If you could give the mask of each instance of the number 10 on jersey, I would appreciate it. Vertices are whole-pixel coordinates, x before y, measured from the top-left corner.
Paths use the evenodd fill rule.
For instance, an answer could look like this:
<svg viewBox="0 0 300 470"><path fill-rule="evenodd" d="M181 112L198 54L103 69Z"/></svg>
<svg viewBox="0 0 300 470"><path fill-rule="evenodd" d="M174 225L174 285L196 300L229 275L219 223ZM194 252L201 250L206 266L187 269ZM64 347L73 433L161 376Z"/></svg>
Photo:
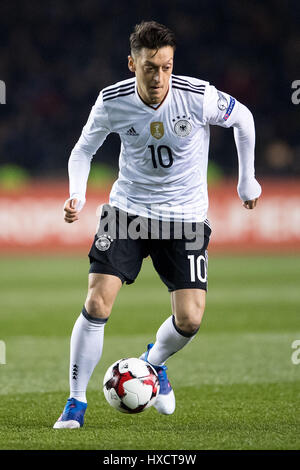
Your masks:
<svg viewBox="0 0 300 470"><path fill-rule="evenodd" d="M173 162L173 157L171 149L167 146L163 145L158 146L156 150L154 145L149 145L148 148L150 149L151 153L152 160L153 166L154 168L158 168L158 165L164 168L168 168L172 166Z"/></svg>

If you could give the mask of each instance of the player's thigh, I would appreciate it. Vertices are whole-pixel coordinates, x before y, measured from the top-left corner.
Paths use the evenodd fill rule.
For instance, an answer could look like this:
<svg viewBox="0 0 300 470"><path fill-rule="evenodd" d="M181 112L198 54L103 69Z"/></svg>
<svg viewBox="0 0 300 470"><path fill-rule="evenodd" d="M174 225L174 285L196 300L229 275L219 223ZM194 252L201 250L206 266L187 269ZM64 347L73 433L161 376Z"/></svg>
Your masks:
<svg viewBox="0 0 300 470"><path fill-rule="evenodd" d="M101 218L98 229L88 255L90 260L90 273L108 274L116 276L120 278L122 283L131 284L134 282L140 271L144 257L148 255L147 250L147 240L139 238L132 238L130 230L131 224L137 216L132 216L107 204L103 206ZM111 219L115 222L108 223L106 219L106 214L109 212L116 215Z"/></svg>
<svg viewBox="0 0 300 470"><path fill-rule="evenodd" d="M194 289L207 290L207 275L208 257L207 250L211 229L206 224L202 224L199 229L199 237L197 231L197 238L196 243L191 244L185 237L181 238L154 240L150 240L150 254L153 264L161 279L167 287L170 292L185 289Z"/></svg>
<svg viewBox="0 0 300 470"><path fill-rule="evenodd" d="M192 332L198 329L201 323L204 314L206 298L206 291L202 289L179 289L171 292L171 296L172 312L175 317L175 321L177 326L184 331L188 332Z"/></svg>
<svg viewBox="0 0 300 470"><path fill-rule="evenodd" d="M90 273L88 280L88 291L86 300L85 307L89 315L96 317L103 318L108 318L110 314L115 300L120 289L122 285L122 282L120 278L114 275L98 273Z"/></svg>

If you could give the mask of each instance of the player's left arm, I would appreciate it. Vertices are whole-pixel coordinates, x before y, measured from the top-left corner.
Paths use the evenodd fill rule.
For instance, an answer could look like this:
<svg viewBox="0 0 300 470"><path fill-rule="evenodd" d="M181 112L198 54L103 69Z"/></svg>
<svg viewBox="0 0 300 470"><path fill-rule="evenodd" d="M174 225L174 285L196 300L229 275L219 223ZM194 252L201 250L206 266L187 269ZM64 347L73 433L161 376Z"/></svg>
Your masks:
<svg viewBox="0 0 300 470"><path fill-rule="evenodd" d="M203 109L203 121L213 125L221 126L226 128L233 127L235 143L237 149L239 166L237 192L245 208L252 209L256 206L257 201L261 194L261 187L255 177L255 128L253 116L249 109L244 105L226 93L218 91L214 86L207 85L204 98Z"/></svg>
<svg viewBox="0 0 300 470"><path fill-rule="evenodd" d="M235 120L232 125L234 130L234 137L238 155L239 167L239 173L237 190L240 198L243 202L243 206L248 209L254 209L261 194L261 187L255 177L255 167L254 163L255 159L255 128L253 116L249 109L246 106L239 102L237 111L235 116Z"/></svg>

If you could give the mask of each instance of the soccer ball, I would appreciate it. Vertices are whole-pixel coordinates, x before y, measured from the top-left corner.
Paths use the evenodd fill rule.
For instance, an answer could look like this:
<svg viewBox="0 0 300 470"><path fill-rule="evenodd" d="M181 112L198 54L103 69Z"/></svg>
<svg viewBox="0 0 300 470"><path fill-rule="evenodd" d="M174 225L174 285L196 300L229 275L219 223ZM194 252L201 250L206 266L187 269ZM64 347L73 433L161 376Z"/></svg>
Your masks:
<svg viewBox="0 0 300 470"><path fill-rule="evenodd" d="M103 384L103 390L106 399L111 406L121 412L133 414L141 412L153 405L159 393L160 386L157 374L155 370L149 363L137 358L124 358L117 361L109 367L104 377Z"/></svg>

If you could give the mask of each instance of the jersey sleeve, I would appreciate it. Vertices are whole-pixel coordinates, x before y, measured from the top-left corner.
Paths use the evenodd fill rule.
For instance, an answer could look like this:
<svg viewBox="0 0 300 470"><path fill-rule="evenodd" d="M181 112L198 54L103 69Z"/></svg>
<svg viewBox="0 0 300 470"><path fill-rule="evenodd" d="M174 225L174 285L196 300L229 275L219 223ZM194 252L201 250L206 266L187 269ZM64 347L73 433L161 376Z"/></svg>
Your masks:
<svg viewBox="0 0 300 470"><path fill-rule="evenodd" d="M218 90L212 85L207 85L205 91L203 105L203 120L204 124L216 125L227 128L231 127L235 121L235 118L238 111L239 104L237 100L233 97L226 93Z"/></svg>
<svg viewBox="0 0 300 470"><path fill-rule="evenodd" d="M75 151L81 151L88 155L93 156L101 145L102 145L107 136L111 131L110 124L107 111L104 106L103 101L102 93L101 91L93 107L92 108L86 124L84 126L80 137L74 148Z"/></svg>
<svg viewBox="0 0 300 470"><path fill-rule="evenodd" d="M80 137L72 151L68 162L69 184L70 197L78 199L81 206L84 205L87 182L90 170L91 162L92 158L107 136L110 132L110 125L108 115L103 104L102 93L101 91L91 111L86 124L84 126Z"/></svg>

